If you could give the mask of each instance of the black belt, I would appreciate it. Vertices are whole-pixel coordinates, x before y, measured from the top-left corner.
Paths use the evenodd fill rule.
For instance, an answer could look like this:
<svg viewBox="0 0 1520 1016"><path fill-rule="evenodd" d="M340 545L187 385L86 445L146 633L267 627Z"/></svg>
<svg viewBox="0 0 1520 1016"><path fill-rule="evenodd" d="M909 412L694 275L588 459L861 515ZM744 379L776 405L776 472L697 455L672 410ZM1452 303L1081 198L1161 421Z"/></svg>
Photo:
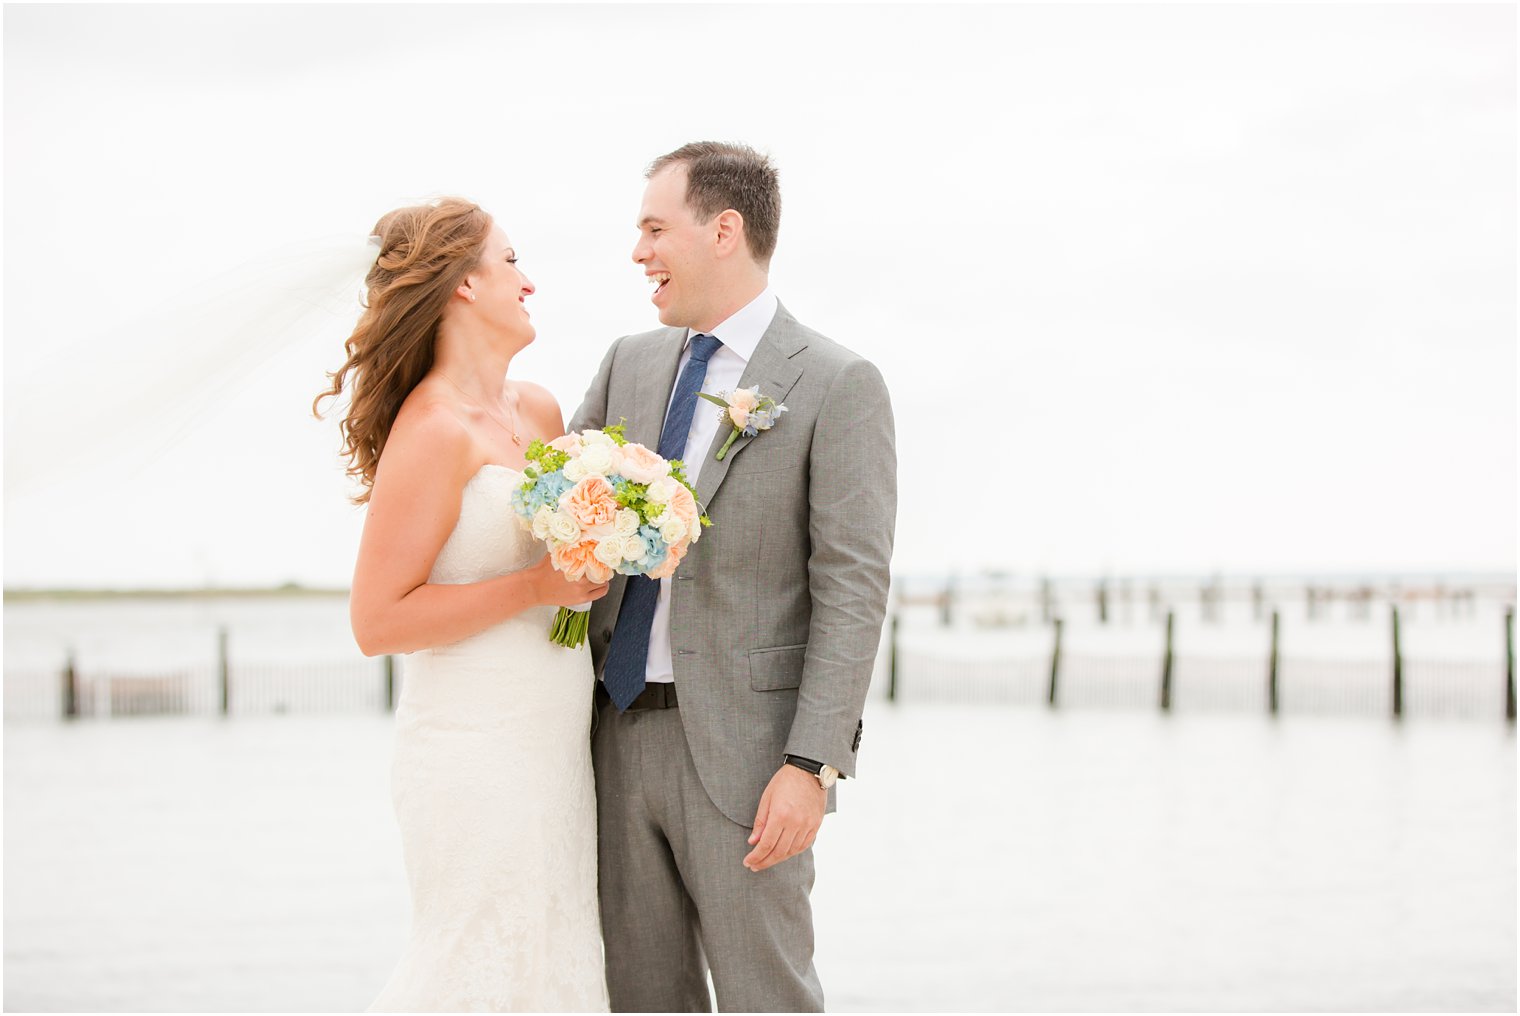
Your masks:
<svg viewBox="0 0 1520 1016"><path fill-rule="evenodd" d="M677 708L678 704L676 687L673 682L658 682L647 684L644 690L630 704L625 711ZM611 702L603 682L597 681L597 691L598 701Z"/></svg>

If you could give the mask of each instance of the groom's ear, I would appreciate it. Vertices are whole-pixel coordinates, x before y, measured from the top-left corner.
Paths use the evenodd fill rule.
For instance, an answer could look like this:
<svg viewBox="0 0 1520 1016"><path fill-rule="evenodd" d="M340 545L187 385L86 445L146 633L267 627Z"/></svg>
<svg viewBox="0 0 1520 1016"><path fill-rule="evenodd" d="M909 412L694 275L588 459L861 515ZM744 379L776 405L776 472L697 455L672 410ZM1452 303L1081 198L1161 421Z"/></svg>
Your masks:
<svg viewBox="0 0 1520 1016"><path fill-rule="evenodd" d="M732 209L728 209L718 214L712 221L715 252L719 257L728 257L736 251L747 249L744 238L744 219L740 213Z"/></svg>

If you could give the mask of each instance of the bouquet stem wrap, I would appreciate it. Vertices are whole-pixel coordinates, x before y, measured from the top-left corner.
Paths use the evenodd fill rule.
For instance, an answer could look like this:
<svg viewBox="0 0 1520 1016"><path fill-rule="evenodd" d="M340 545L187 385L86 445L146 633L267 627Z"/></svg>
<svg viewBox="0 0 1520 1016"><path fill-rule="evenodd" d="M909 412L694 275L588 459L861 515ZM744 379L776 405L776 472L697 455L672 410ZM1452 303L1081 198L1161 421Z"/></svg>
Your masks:
<svg viewBox="0 0 1520 1016"><path fill-rule="evenodd" d="M589 609L561 607L557 613L550 630L550 640L558 645L574 649L584 644L588 632L589 622Z"/></svg>

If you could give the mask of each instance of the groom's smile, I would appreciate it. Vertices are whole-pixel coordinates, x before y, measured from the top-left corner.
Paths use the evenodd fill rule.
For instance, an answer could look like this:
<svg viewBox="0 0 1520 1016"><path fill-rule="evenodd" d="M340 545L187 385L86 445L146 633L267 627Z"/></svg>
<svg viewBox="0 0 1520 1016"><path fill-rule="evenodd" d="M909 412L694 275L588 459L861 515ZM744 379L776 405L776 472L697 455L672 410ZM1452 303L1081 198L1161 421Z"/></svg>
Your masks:
<svg viewBox="0 0 1520 1016"><path fill-rule="evenodd" d="M651 284L656 287L651 299L658 305L658 297L670 281L671 277L670 272L650 272L645 274Z"/></svg>

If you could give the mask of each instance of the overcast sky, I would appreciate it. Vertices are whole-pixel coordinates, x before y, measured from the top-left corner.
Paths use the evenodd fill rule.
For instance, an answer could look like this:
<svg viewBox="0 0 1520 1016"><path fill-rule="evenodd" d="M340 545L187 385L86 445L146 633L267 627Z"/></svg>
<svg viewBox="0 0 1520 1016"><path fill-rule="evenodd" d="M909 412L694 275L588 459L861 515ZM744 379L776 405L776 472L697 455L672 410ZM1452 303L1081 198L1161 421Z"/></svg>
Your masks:
<svg viewBox="0 0 1520 1016"><path fill-rule="evenodd" d="M262 274L325 237L361 237L388 207L450 192L478 200L504 224L539 292L530 300L539 336L512 373L548 385L569 416L611 340L658 324L632 250L644 165L689 139L740 139L770 153L781 167L785 208L772 286L796 317L876 361L891 387L899 437L901 495L895 568L1084 572L1507 570L1515 568L1516 86L1514 6L523 6L5 7L5 585L347 584L362 520L336 457L336 422L311 420L308 404L340 359L349 319L289 329L257 294ZM226 308L188 339L154 326L214 297Z"/></svg>

